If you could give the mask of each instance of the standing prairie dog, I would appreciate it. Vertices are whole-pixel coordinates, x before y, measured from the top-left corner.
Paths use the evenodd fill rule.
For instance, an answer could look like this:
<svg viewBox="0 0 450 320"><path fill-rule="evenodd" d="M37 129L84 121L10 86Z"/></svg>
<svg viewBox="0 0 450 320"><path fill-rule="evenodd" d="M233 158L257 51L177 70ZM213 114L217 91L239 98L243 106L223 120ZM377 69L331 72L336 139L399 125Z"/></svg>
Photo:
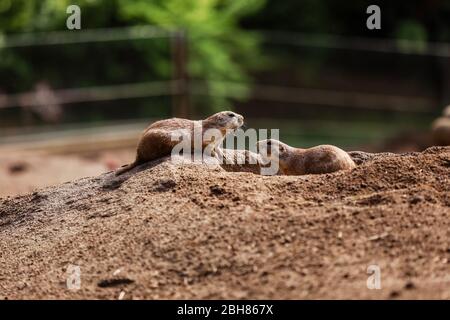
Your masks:
<svg viewBox="0 0 450 320"><path fill-rule="evenodd" d="M443 146L450 145L450 105L444 109L443 114L443 115L434 121L432 125L432 131L433 143L437 145L441 145Z"/></svg>
<svg viewBox="0 0 450 320"><path fill-rule="evenodd" d="M174 118L158 121L152 124L147 128L143 132L138 143L136 157L134 162L123 167L116 171L116 175L120 175L130 170L139 165L171 154L172 150L179 142L173 139L173 134L181 130L190 133L190 139L194 144L194 133L197 133L196 128L200 128L200 132L202 136L202 150L213 143L212 150L219 146L223 139L215 140L213 136L209 139L203 136L206 130L213 129L220 131L223 137L231 130L235 130L242 126L244 122L243 116L230 111L224 111L215 114L203 120L191 120L178 118Z"/></svg>
<svg viewBox="0 0 450 320"><path fill-rule="evenodd" d="M316 174L329 173L341 170L347 170L357 167L354 162L346 152L332 145L320 145L307 149L295 148L274 139L270 139L260 141L256 144L263 162L274 161L278 162L279 166L279 173L285 175L295 175Z"/></svg>

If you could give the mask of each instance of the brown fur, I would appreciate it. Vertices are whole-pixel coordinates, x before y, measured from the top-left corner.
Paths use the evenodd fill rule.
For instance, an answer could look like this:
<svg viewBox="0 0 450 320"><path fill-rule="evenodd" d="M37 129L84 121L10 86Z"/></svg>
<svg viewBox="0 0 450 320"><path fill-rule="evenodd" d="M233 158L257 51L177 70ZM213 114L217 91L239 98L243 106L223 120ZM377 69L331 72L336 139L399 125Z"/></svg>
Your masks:
<svg viewBox="0 0 450 320"><path fill-rule="evenodd" d="M301 149L292 147L273 139L258 142L258 146L260 149L270 141L270 145L266 146L268 157L274 161L276 161L276 155L271 153L275 145L279 144L279 173L285 175L294 175L317 174L329 173L341 170L348 170L356 167L356 165L349 155L343 150L331 145L321 145L307 149Z"/></svg>
<svg viewBox="0 0 450 320"><path fill-rule="evenodd" d="M219 129L224 136L227 129L238 129L243 123L243 116L229 111L223 111L215 114L203 120L196 121L178 118L174 118L157 121L144 130L138 142L136 157L134 162L123 167L116 171L116 175L120 175L130 170L139 165L171 154L172 148L180 142L178 141L172 141L172 133L178 130L190 130L192 145L194 140L194 128L196 124L202 129L202 133L208 129ZM206 148L209 144L218 142L203 140L202 149Z"/></svg>
<svg viewBox="0 0 450 320"><path fill-rule="evenodd" d="M252 152L248 150L240 150L226 149L222 149L222 151L224 162L220 165L224 170L232 172L250 172L256 174L260 174L261 170L261 160L258 154Z"/></svg>
<svg viewBox="0 0 450 320"><path fill-rule="evenodd" d="M435 120L432 125L432 131L433 143L436 145L441 145L443 146L450 145L450 106L447 106L444 110L443 112L443 116Z"/></svg>

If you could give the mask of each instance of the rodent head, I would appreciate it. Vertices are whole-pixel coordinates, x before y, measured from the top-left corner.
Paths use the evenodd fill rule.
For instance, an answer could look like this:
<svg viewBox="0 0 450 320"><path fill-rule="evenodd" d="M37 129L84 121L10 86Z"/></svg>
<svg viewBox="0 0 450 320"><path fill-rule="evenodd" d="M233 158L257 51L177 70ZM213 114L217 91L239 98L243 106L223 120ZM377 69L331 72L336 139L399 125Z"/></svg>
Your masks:
<svg viewBox="0 0 450 320"><path fill-rule="evenodd" d="M219 112L211 116L204 120L205 124L208 128L213 128L218 129L222 131L229 129L230 130L235 130L241 127L244 123L244 118L242 115L235 113L231 111L222 111L224 112Z"/></svg>
<svg viewBox="0 0 450 320"><path fill-rule="evenodd" d="M444 109L443 114L443 116L447 118L450 118L450 105L449 105Z"/></svg>
<svg viewBox="0 0 450 320"><path fill-rule="evenodd" d="M289 154L288 152L290 148L289 146L277 140L273 139L262 140L257 142L257 148L260 155L264 162L286 160Z"/></svg>

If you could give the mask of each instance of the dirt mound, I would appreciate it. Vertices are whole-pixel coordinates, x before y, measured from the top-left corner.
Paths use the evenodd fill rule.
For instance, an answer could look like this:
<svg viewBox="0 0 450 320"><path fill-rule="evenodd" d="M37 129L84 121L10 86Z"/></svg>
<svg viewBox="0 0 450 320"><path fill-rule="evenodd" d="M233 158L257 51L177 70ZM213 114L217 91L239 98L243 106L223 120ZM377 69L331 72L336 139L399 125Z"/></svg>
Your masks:
<svg viewBox="0 0 450 320"><path fill-rule="evenodd" d="M364 162L352 171L321 175L266 177L244 172L228 172L219 167L193 164L178 166L162 161L147 165L147 169L118 180L112 173L67 183L22 196L0 200L0 296L7 298L94 298L117 299L119 295L125 299L140 298L273 298L277 299L328 298L450 298L449 260L450 256L449 232L450 228L450 147L430 148L422 153L380 156ZM381 272L381 290L367 288L367 267L377 265ZM80 268L80 283L74 280L73 265ZM80 286L67 288L67 280Z"/></svg>

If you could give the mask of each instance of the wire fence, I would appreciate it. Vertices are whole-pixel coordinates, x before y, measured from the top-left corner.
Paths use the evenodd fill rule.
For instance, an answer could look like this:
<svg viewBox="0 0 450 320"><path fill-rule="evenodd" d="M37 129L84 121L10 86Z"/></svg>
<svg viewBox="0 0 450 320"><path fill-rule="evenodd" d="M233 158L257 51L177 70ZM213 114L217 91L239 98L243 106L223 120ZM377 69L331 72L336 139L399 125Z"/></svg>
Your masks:
<svg viewBox="0 0 450 320"><path fill-rule="evenodd" d="M259 31L265 35L265 42L281 44L292 46L313 47L331 49L351 50L356 51L385 53L389 53L405 55L415 55L435 57L450 58L450 44L446 43L416 41L401 39L372 39L358 37L338 36L319 34L309 34L294 32L277 32L265 30Z"/></svg>
<svg viewBox="0 0 450 320"><path fill-rule="evenodd" d="M411 97L399 95L378 94L359 92L346 92L322 89L318 90L252 83L252 90L257 98L273 101L328 105L336 107L349 106L372 109L404 110L421 112L426 110L425 106L429 101L421 97ZM288 32L278 32L259 30L264 36L264 43L293 46L351 50L408 55L419 55L435 57L450 58L450 45L445 43L427 43L424 48L423 43L403 40L377 39L323 35L316 35ZM23 47L50 46L83 43L94 43L162 38L173 39L178 33L151 26L133 26L135 27L84 30L76 32L68 31L23 34L5 37L0 42L0 49ZM200 81L192 82L186 88L185 79L177 79L174 73L175 78L168 81L159 81L140 83L127 83L111 86L100 86L88 88L73 88L54 91L54 95L59 104L158 96L165 95L179 95L186 91L190 94L208 95L211 91ZM15 94L0 94L0 108L20 107L46 103L36 98L37 93L32 91ZM234 97L243 84L221 81L222 85L228 89L222 94L227 97ZM173 65L186 64L188 60L179 62L173 59ZM187 66L181 65L180 69L187 70Z"/></svg>
<svg viewBox="0 0 450 320"><path fill-rule="evenodd" d="M96 29L76 31L63 31L14 35L0 38L0 50L41 47L62 46L70 44L124 42L135 40L167 39L171 45L171 62L173 69L172 79L159 81L133 82L104 86L65 88L51 91L44 94L38 90L15 93L0 93L0 109L24 108L52 104L62 105L115 100L164 96L172 99L172 112L174 116L189 117L193 112L189 99L194 96L207 96L215 94L210 90L209 85L219 85L224 88L220 95L227 98L236 98L249 84L208 79L208 83L201 79L190 79L188 71L188 41L196 41L196 38L187 38L185 33L179 30L170 31L152 26L135 26L124 28ZM317 105L335 108L356 108L362 110L383 110L418 113L430 113L430 106L438 105L438 99L416 93L412 95L379 93L325 88L296 87L280 84L267 84L256 81L250 84L251 98L261 101L287 103L312 106ZM263 43L267 46L286 46L304 48L314 48L334 50L349 50L353 52L387 54L394 54L402 56L421 56L440 59L446 63L450 60L450 43L426 43L385 39L371 39L352 37L307 34L290 32L278 32L259 30L258 32L263 35Z"/></svg>
<svg viewBox="0 0 450 320"><path fill-rule="evenodd" d="M414 97L398 95L388 95L354 92L346 92L318 89L295 88L291 87L257 84L252 84L252 93L259 100L314 105L323 105L335 107L346 107L351 106L357 108L379 110L387 110L417 112L428 112L428 99L421 97ZM34 105L44 106L48 104L68 104L148 97L177 95L183 92L180 88L180 80L171 80L169 81L156 81L141 83L130 83L118 85L52 90L52 96L42 98L39 92L32 91L16 94L0 95L0 109L36 106ZM220 95L229 98L238 98L246 88L246 84L234 82L215 81L209 83L218 84L228 89ZM188 92L193 95L211 95L207 85L201 81L191 81Z"/></svg>
<svg viewBox="0 0 450 320"><path fill-rule="evenodd" d="M74 44L83 43L121 41L162 38L170 38L174 36L176 32L172 32L158 27L150 26L133 26L129 27L117 28L86 29L78 31L62 31L31 33L27 33L7 36L0 39L0 49L23 47L29 47Z"/></svg>

